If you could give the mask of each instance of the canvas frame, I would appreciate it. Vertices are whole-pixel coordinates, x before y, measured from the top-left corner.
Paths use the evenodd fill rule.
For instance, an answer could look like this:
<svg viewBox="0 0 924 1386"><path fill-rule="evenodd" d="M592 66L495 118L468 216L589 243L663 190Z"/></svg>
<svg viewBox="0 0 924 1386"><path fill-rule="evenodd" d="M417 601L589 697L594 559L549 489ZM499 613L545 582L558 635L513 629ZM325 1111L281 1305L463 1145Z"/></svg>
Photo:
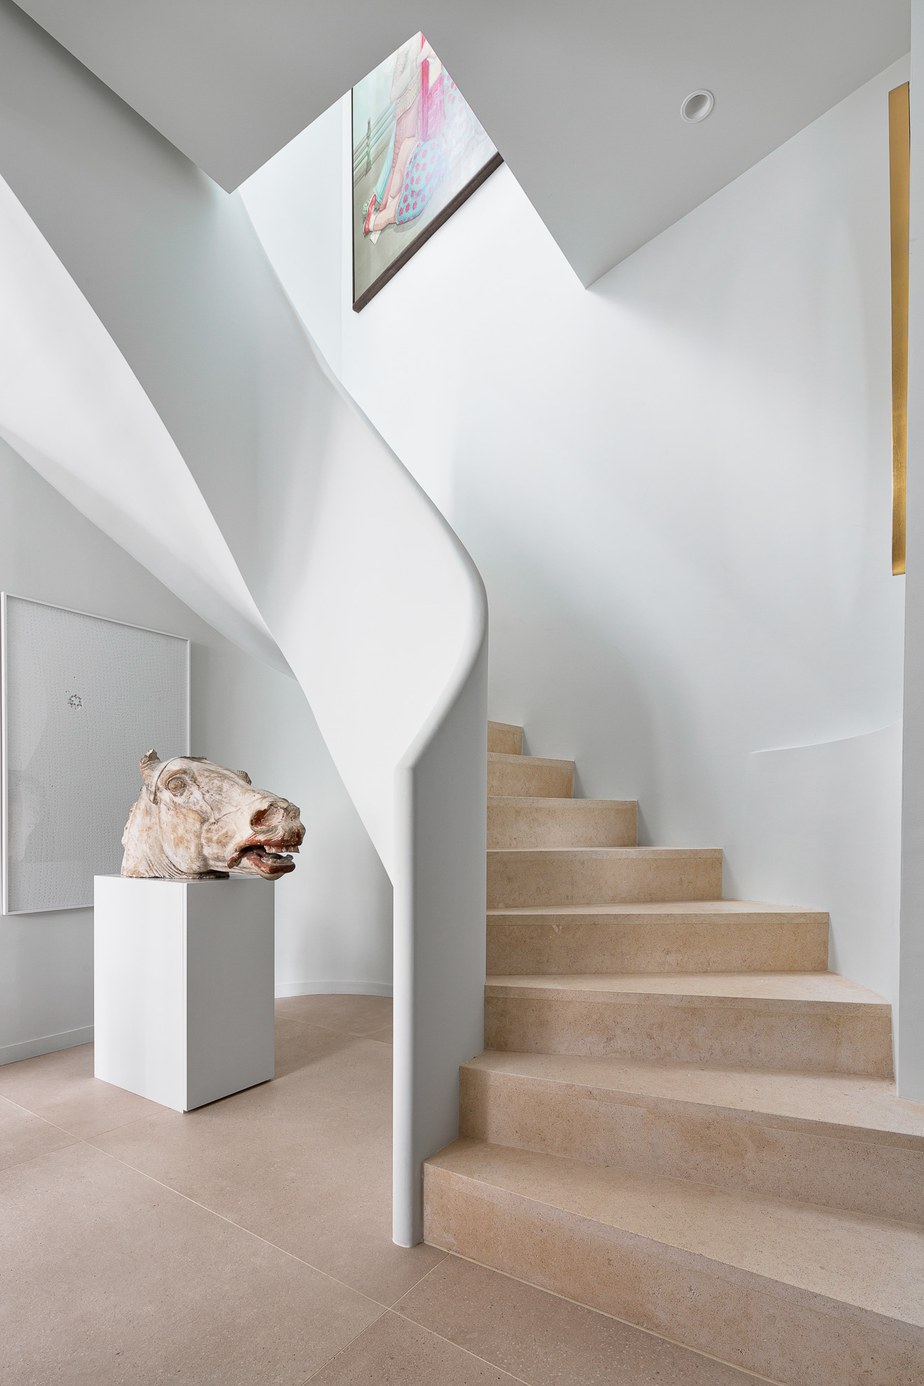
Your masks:
<svg viewBox="0 0 924 1386"><path fill-rule="evenodd" d="M161 748L168 754L189 754L191 722L191 652L189 639L178 635L47 602L4 592L0 595L0 912L3 916L53 912L90 907L93 902L93 874L99 874L98 862L86 861L86 891L82 898L63 899L37 906L11 898L10 844L12 815L26 807L25 796L16 793L11 786L11 765L10 602L24 603L76 618L101 623L111 630L111 638L116 648L122 631L152 637L152 652L155 642L174 641L183 647L180 660L181 672L176 689L182 745ZM113 745L108 752L114 772L125 780L125 818L138 791L137 764L147 747L120 747ZM114 848L108 833L106 838L108 858L121 853L120 841L122 826L120 822ZM107 748L101 747L99 761L103 774L106 769ZM115 825L108 825L110 833Z"/></svg>
<svg viewBox="0 0 924 1386"><path fill-rule="evenodd" d="M414 238L362 292L357 295L355 238L353 220L355 213L354 203L352 157L350 172L350 242L352 299L354 312L360 312L409 261L430 238L503 163L503 157L496 151L486 162L433 218L425 224ZM356 86L350 91L350 150L356 149Z"/></svg>

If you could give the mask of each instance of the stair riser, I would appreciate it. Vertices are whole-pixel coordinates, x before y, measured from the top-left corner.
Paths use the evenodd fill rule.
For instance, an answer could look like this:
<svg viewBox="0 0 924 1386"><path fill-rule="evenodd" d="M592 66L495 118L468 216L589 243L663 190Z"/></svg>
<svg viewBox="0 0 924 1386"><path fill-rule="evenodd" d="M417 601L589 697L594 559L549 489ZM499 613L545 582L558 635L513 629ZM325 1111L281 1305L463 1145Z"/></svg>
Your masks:
<svg viewBox="0 0 924 1386"><path fill-rule="evenodd" d="M924 1149L845 1137L830 1125L825 1133L712 1109L703 1110L640 1095L601 1093L574 1086L462 1067L461 1076L461 1134L490 1142L668 1177L689 1179L730 1189L831 1206L887 1218L924 1223Z"/></svg>
<svg viewBox="0 0 924 1386"><path fill-rule="evenodd" d="M737 922L726 913L711 920L700 917L686 921L674 915L665 917L648 915L589 923L568 915L537 919L488 919L488 975L548 974L825 971L828 963L828 927L827 918L775 918L769 914Z"/></svg>
<svg viewBox="0 0 924 1386"><path fill-rule="evenodd" d="M690 900L715 900L722 896L722 852L705 850L659 855L583 855L579 853L495 852L488 854L487 897L489 909L554 905L573 905Z"/></svg>
<svg viewBox="0 0 924 1386"><path fill-rule="evenodd" d="M909 1386L919 1380L924 1358L924 1333L857 1309L846 1315L820 1296L627 1233L428 1165L425 1171L425 1241L655 1332L790 1386L833 1382L845 1386Z"/></svg>
<svg viewBox="0 0 924 1386"><path fill-rule="evenodd" d="M603 802L587 800L563 800L557 805L534 805L527 803L488 803L488 849L495 849L635 846L637 840L636 804L629 802Z"/></svg>
<svg viewBox="0 0 924 1386"><path fill-rule="evenodd" d="M708 997L670 998L630 995L624 1000L596 1001L582 997L553 1000L496 996L489 991L486 1000L485 1047L496 1050L624 1057L652 1062L695 1063L717 1066L814 1072L845 1072L889 1078L892 1074L890 1008L870 1005L805 1007Z"/></svg>
<svg viewBox="0 0 924 1386"><path fill-rule="evenodd" d="M514 725L488 722L487 751L505 754L522 754L523 744L523 729Z"/></svg>
<svg viewBox="0 0 924 1386"><path fill-rule="evenodd" d="M569 797L573 796L573 765L567 762L544 764L538 764L525 758L519 761L493 761L489 759L487 774L488 796Z"/></svg>

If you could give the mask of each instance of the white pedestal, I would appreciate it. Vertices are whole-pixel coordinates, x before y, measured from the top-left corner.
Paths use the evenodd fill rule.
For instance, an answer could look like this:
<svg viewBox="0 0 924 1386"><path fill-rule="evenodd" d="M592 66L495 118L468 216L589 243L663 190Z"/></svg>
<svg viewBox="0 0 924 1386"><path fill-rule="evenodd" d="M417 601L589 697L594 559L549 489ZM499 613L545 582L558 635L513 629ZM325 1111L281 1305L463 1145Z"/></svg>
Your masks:
<svg viewBox="0 0 924 1386"><path fill-rule="evenodd" d="M95 1074L99 1078L179 1111L187 1111L274 1077L274 886L267 881L234 878L224 881L185 882L100 876L95 878Z"/></svg>

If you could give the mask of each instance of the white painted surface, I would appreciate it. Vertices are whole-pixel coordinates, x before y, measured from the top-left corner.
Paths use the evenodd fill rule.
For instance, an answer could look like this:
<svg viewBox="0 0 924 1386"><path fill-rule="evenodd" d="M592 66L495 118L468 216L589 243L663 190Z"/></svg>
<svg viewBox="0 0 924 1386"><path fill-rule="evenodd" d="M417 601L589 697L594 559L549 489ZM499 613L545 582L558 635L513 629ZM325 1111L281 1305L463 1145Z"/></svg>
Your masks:
<svg viewBox="0 0 924 1386"><path fill-rule="evenodd" d="M293 679L241 653L196 616L133 559L78 512L0 440L0 586L55 603L67 601L112 617L174 630L192 639L192 749L218 762L248 769L256 780L291 796L302 808L308 833L295 870L277 893L276 945L278 995L354 989L381 994L391 989L391 886L336 772L299 687ZM0 1064L86 1042L92 1038L92 911L87 909L0 918Z"/></svg>
<svg viewBox="0 0 924 1386"><path fill-rule="evenodd" d="M268 629L303 689L356 808L395 884L396 951L402 954L394 996L400 1036L395 1045L395 1237L411 1243L421 1235L421 1159L456 1135L457 1113L428 1095L453 1091L459 1062L470 1056L483 1011L484 855L483 849L486 604L479 575L455 535L390 449L329 374L279 286L239 198L224 195L40 32L9 8L0 10L0 171L109 333L179 450ZM82 507L133 552L137 537L111 498L86 475ZM441 951L430 944L444 930L471 936L470 947ZM439 763L444 777L437 785L427 767ZM131 493L134 479L127 474L115 482Z"/></svg>
<svg viewBox="0 0 924 1386"><path fill-rule="evenodd" d="M0 167L0 296L4 304L5 331L0 336L0 435L81 510L93 510L132 539L137 557L169 588L195 605L205 619L250 653L284 666L227 546L167 430L101 322L2 177Z"/></svg>
<svg viewBox="0 0 924 1386"><path fill-rule="evenodd" d="M581 290L509 169L498 172L358 316L349 310L347 285L294 266L288 248L329 233L331 206L343 223L349 198L308 175L338 164L319 144L338 137L332 118L305 132L245 187L242 194L277 270L308 322L316 312L347 386L455 526L484 574L492 610L491 716L523 724L534 752L577 758L580 793L640 800L642 842L728 847L729 882L743 895L796 900L808 877L788 853L764 862L761 821L785 824L787 812L810 793L813 813L802 821L817 863L810 902L832 910L834 955L862 982L894 992L881 962L894 948L893 890L875 853L856 865L851 880L865 901L884 904L864 921L845 912L837 825L848 812L863 821L867 793L894 805L900 793L895 761L881 741L882 763L852 783L834 765L827 790L808 751L764 787L763 818L742 819L751 757L764 749L866 738L901 717L903 585L890 568L890 371L887 92L908 75L899 62L601 280L589 294ZM300 190L280 228L285 186ZM341 150L350 136L342 113Z"/></svg>
<svg viewBox="0 0 924 1386"><path fill-rule="evenodd" d="M95 883L94 936L95 1077L177 1110L185 1112L274 1077L275 1058L273 886L267 882L239 880L196 882L127 879L119 876L97 876Z"/></svg>
<svg viewBox="0 0 924 1386"><path fill-rule="evenodd" d="M423 29L585 284L694 207L908 49L908 0L778 0L763 4L729 0L584 0L577 6L510 0L389 0L388 5L321 0L297 6L290 0L196 0L193 19L186 0L19 0L19 4L222 185L235 187L411 35ZM688 93L704 85L716 92L716 110L704 127L684 126L678 108Z"/></svg>
<svg viewBox="0 0 924 1386"><path fill-rule="evenodd" d="M0 776L1 893L4 915L92 906L94 875L120 869L126 802L131 804L137 792L139 747L170 746L188 756L190 731L190 651L187 639L3 592L0 596Z"/></svg>
<svg viewBox="0 0 924 1386"><path fill-rule="evenodd" d="M908 448L907 495L907 554L905 646L905 706L903 760L901 946L900 998L898 1037L898 1087L902 1097L924 1103L924 699L921 694L924 687L924 81L924 0L912 0L912 71L911 98L911 163Z"/></svg>
<svg viewBox="0 0 924 1386"><path fill-rule="evenodd" d="M900 796L902 729L898 723L866 735L831 742L755 752L748 758L742 795L727 848L736 868L728 885L730 894L826 910L834 922L829 959L830 968L895 1001L898 997L901 812Z"/></svg>

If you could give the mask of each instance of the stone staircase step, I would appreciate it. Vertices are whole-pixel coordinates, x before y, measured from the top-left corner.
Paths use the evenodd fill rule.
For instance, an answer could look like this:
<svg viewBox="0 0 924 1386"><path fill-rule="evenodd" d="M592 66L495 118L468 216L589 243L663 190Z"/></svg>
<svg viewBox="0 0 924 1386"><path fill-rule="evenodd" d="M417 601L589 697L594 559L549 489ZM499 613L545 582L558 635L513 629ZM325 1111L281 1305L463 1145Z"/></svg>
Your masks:
<svg viewBox="0 0 924 1386"><path fill-rule="evenodd" d="M891 1007L880 996L833 973L546 975L488 976L486 988L485 1042L488 1049L522 1052L568 1053L696 1064L813 1072L864 1074L882 1078L892 1077Z"/></svg>
<svg viewBox="0 0 924 1386"><path fill-rule="evenodd" d="M573 794L574 761L510 754L488 752L487 791L489 797L512 796L572 798Z"/></svg>
<svg viewBox="0 0 924 1386"><path fill-rule="evenodd" d="M829 919L825 912L731 900L680 901L634 902L591 907L575 906L518 907L492 910L487 917L487 967L490 974L676 972L827 971Z"/></svg>
<svg viewBox="0 0 924 1386"><path fill-rule="evenodd" d="M487 748L489 752L498 752L508 754L522 754L524 730L522 726L500 722L488 721L488 727Z"/></svg>
<svg viewBox="0 0 924 1386"><path fill-rule="evenodd" d="M425 1239L430 1243L671 1338L788 1386L824 1383L841 1386L908 1386L924 1379L924 1231L920 1227L781 1199L721 1190L710 1185L598 1166L570 1159L463 1138L425 1164Z"/></svg>
<svg viewBox="0 0 924 1386"><path fill-rule="evenodd" d="M634 846L637 842L637 805L635 801L620 801L531 797L525 796L499 796L488 799L488 849L523 849Z"/></svg>
<svg viewBox="0 0 924 1386"><path fill-rule="evenodd" d="M667 1177L692 1179L730 1189L843 1208L870 1215L924 1224L924 1106L897 1101L893 1083L868 1077L797 1072L759 1072L584 1056L486 1052L461 1068L461 1134L486 1141Z"/></svg>
<svg viewBox="0 0 924 1386"><path fill-rule="evenodd" d="M489 910L540 905L590 905L636 901L713 900L721 896L723 855L720 849L624 847L620 848L590 848L489 850L487 865L487 902Z"/></svg>

